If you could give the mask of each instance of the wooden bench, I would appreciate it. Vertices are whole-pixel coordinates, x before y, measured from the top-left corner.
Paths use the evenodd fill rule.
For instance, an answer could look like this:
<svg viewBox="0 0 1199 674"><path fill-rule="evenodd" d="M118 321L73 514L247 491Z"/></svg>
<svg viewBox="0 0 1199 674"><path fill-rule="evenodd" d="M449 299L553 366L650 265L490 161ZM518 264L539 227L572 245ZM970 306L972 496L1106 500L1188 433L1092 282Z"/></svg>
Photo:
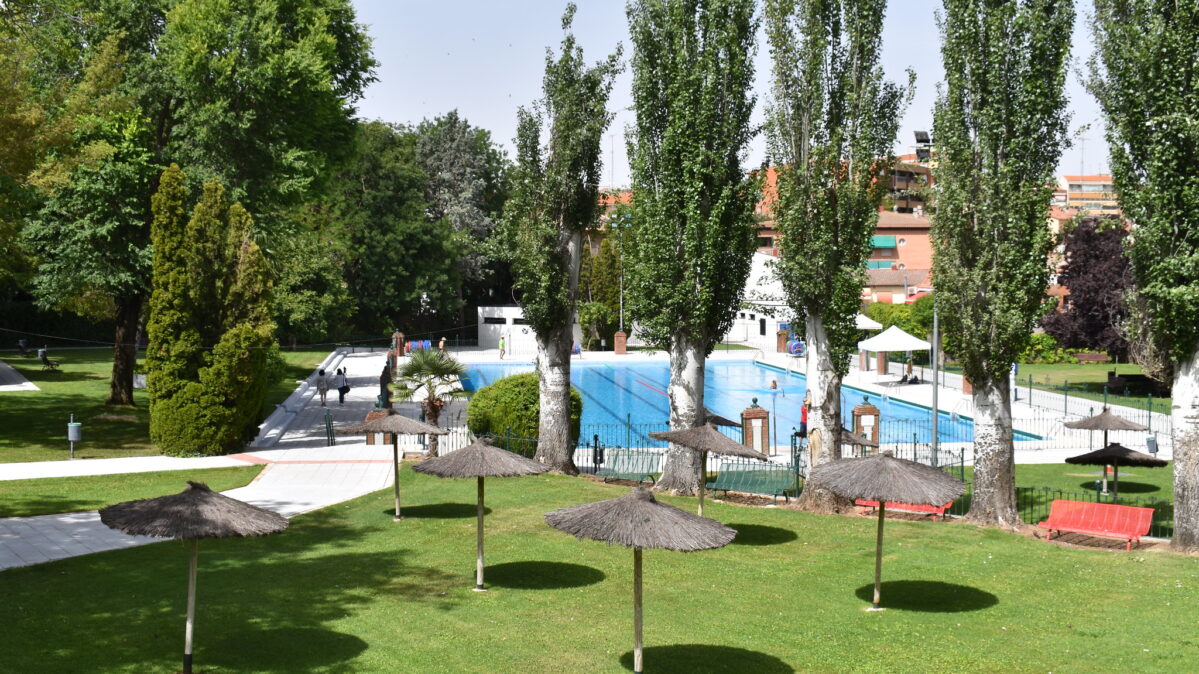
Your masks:
<svg viewBox="0 0 1199 674"><path fill-rule="evenodd" d="M1109 537L1127 540L1126 551L1130 550L1133 542L1139 542L1140 537L1148 534L1152 521L1154 510L1150 508L1064 500L1054 500L1051 505L1049 519L1038 523L1039 527L1047 530L1046 541L1050 540L1054 531L1079 533L1092 536Z"/></svg>
<svg viewBox="0 0 1199 674"><path fill-rule="evenodd" d="M1091 352L1075 354L1075 358L1081 363L1104 363L1109 362L1110 358L1108 354Z"/></svg>
<svg viewBox="0 0 1199 674"><path fill-rule="evenodd" d="M602 467L597 470L596 476L603 478L605 482L609 479L622 479L640 482L647 480L653 483L655 479L655 474L660 472L660 464L663 454L641 450L619 449L607 449L605 453L605 461Z"/></svg>
<svg viewBox="0 0 1199 674"><path fill-rule="evenodd" d="M894 510L898 511L931 514L933 521L937 521L937 517L944 517L945 511L952 506L953 501L949 501L942 505L922 505L888 501L885 505L887 510ZM856 499L855 505L868 508L877 509L879 506L879 502L870 500L860 499Z"/></svg>
<svg viewBox="0 0 1199 674"><path fill-rule="evenodd" d="M797 476L791 467L772 464L752 464L733 462L723 462L715 480L706 483L705 488L709 491L731 491L772 496L772 501L776 501L779 495L789 502L789 497L798 493Z"/></svg>

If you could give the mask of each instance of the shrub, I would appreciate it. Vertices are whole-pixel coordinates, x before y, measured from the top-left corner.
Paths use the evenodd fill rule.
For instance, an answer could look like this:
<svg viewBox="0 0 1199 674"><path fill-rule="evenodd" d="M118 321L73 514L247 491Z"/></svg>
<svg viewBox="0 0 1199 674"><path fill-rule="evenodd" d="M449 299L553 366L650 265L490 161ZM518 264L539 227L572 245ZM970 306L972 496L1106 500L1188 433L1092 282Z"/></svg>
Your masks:
<svg viewBox="0 0 1199 674"><path fill-rule="evenodd" d="M517 438L536 438L538 434L539 414L539 382L537 372L531 372L506 377L478 390L469 401L467 411L467 423L470 431L476 435L490 434L496 437L496 445L519 453L523 447L507 447L504 438L508 433ZM582 411L582 399L577 389L571 386L571 442L577 445Z"/></svg>
<svg viewBox="0 0 1199 674"><path fill-rule="evenodd" d="M1059 364L1075 364L1079 362L1075 356L1079 353L1086 352L1086 349L1064 349L1059 347L1056 339L1048 334L1032 334L1030 338L1028 345L1020 357L1020 363Z"/></svg>

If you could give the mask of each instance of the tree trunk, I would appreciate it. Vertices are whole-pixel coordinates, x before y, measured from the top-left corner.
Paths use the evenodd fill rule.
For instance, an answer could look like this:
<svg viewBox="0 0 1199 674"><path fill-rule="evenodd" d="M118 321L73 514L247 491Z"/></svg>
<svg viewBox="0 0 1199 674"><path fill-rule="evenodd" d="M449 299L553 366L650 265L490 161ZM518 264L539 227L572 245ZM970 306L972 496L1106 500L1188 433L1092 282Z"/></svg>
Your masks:
<svg viewBox="0 0 1199 674"><path fill-rule="evenodd" d="M811 404L808 421L810 456L810 467L821 465L841 458L840 432L841 428L841 379L832 361L827 333L820 315L809 314L806 320L805 330L807 339L807 394ZM852 501L806 482L797 503L798 507L812 512L831 513L849 512L853 506Z"/></svg>
<svg viewBox="0 0 1199 674"><path fill-rule="evenodd" d="M431 391L429 395L424 402L423 406L427 423L433 426L437 426L442 408L445 402L434 396L434 391ZM439 456L439 435L428 435L426 456L431 458Z"/></svg>
<svg viewBox="0 0 1199 674"><path fill-rule="evenodd" d="M139 322L144 296L137 296L118 298L116 302L116 317L114 357L110 388L106 404L134 406L133 391L133 373L136 364L137 350L136 342Z"/></svg>
<svg viewBox="0 0 1199 674"><path fill-rule="evenodd" d="M670 356L671 369L669 390L670 408L670 426L672 430L692 428L703 423L704 368L706 352L702 340L692 340L676 338ZM666 454L662 475L654 489L666 491L676 495L696 495L703 476L703 466L698 452L672 444Z"/></svg>
<svg viewBox="0 0 1199 674"><path fill-rule="evenodd" d="M1016 529L1021 523L1016 506L1014 480L1014 453L1009 381L1005 378L975 382L972 397L974 408L974 467L971 506L966 518L974 523Z"/></svg>
<svg viewBox="0 0 1199 674"><path fill-rule="evenodd" d="M1192 351L1190 360L1178 363L1172 390L1173 457L1174 465L1174 533L1171 546L1175 551L1190 552L1199 551L1199 347Z"/></svg>
<svg viewBox="0 0 1199 674"><path fill-rule="evenodd" d="M535 458L555 471L575 476L579 472L573 461L574 446L571 441L570 374L571 327L569 323L546 337L537 334L538 354L539 398L539 415L537 448Z"/></svg>

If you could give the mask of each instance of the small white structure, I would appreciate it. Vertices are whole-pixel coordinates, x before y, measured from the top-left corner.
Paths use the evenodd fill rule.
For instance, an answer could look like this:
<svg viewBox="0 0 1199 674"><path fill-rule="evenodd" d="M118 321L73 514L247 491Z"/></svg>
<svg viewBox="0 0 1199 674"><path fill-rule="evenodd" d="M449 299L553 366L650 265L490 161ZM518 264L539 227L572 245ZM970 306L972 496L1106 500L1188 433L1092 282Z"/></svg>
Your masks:
<svg viewBox="0 0 1199 674"><path fill-rule="evenodd" d="M506 353L532 358L537 354L536 336L532 327L528 325L523 316L523 309L517 305L506 306L478 306L478 344L481 349L497 349L501 336L505 339ZM573 326L573 341L579 345L582 341L582 333L580 327L576 321Z"/></svg>

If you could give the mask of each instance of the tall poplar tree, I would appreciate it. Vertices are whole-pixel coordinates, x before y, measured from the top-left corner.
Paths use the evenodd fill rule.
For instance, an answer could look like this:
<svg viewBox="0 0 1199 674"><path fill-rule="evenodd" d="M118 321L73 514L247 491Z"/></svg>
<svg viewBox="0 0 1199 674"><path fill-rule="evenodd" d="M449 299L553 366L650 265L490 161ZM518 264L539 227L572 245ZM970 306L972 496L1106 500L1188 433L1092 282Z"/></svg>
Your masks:
<svg viewBox="0 0 1199 674"><path fill-rule="evenodd" d="M932 218L933 276L941 306L954 308L941 314L942 328L950 337L946 349L960 364L973 386L975 450L972 504L968 516L976 522L1012 527L1020 523L1015 504L1013 442L1009 369L1026 345L1033 326L1043 312L1048 272L1047 256L1053 240L1046 221L1052 181L1065 140L1068 120L1064 83L1074 15L1072 0L944 0L944 13L938 16L946 81L935 106L937 208Z"/></svg>
<svg viewBox="0 0 1199 674"><path fill-rule="evenodd" d="M792 313L804 319L808 349L807 378L812 414L809 422L813 466L840 458L841 385L860 334L855 325L878 208L888 188L878 177L894 164L892 148L915 75L909 73L908 90L884 79L881 61L881 35L887 0L767 0L765 14L773 64L772 98L767 125L771 158L777 165L777 200L773 207L783 253L776 268ZM800 503L811 509L826 510L843 504L829 491L815 488L805 490Z"/></svg>
<svg viewBox="0 0 1199 674"><path fill-rule="evenodd" d="M754 40L758 24L752 0L636 0L627 9L634 52L632 62L636 122L627 132L632 173L635 232L626 270L626 299L644 341L670 351L670 425L674 430L702 425L706 357L731 326L748 276L755 243L754 208L760 183L743 169L742 160L754 130L751 124ZM702 478L698 453L671 446L657 488L681 494L695 493Z"/></svg>
<svg viewBox="0 0 1199 674"><path fill-rule="evenodd" d="M543 97L531 108L519 109L516 141L516 164L512 172L511 197L506 207L501 240L511 261L515 289L526 320L537 336L540 391L540 415L536 459L568 475L578 473L574 463L570 424L570 357L576 308L583 232L598 218L598 187L601 174L601 138L611 119L606 103L620 65L620 50L589 67L570 30L576 6L569 3L561 21L565 33L558 56L547 50Z"/></svg>
<svg viewBox="0 0 1199 674"><path fill-rule="evenodd" d="M1199 78L1196 50L1199 40L1199 5L1173 0L1096 0L1093 29L1096 43L1090 86L1104 110L1114 184L1124 214L1133 224L1126 249L1137 284L1137 305L1146 308L1148 332L1156 347L1171 360L1175 526L1172 547L1182 551L1199 551L1199 133L1195 116Z"/></svg>

